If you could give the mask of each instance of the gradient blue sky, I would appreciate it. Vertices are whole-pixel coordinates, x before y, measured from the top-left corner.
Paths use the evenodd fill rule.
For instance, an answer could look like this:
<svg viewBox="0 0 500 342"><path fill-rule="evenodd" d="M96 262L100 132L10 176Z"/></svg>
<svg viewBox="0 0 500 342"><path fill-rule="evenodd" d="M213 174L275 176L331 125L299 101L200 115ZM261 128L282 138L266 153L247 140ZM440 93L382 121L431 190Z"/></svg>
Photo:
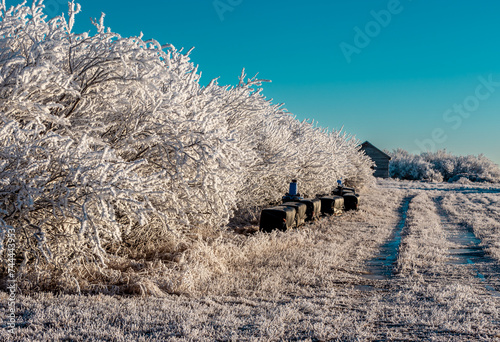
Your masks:
<svg viewBox="0 0 500 342"><path fill-rule="evenodd" d="M203 85L220 76L220 84L235 84L243 67L251 77L258 72L260 78L271 79L273 83L264 85L264 94L278 103L285 103L285 107L300 119L309 118L316 120L321 126L338 129L342 127L362 141L368 140L380 148L391 150L400 147L413 152L430 147L445 149L457 154L483 154L500 164L500 35L500 2L400 0L350 1L344 0L318 1L210 0L116 1L79 0L83 10L77 17L76 31L94 31L88 17L99 17L101 11L106 13L105 24L123 36L137 35L142 31L145 37L186 48L195 47L191 59L201 67ZM371 34L369 43L358 38L358 50L347 59L341 48L342 42L355 47L356 27L362 32ZM67 8L64 0L46 0L48 14L65 12ZM375 24L373 14L390 8L393 12L383 25ZM227 11L217 10L216 5L222 8L225 4ZM481 85L488 79L492 80L488 86Z"/></svg>

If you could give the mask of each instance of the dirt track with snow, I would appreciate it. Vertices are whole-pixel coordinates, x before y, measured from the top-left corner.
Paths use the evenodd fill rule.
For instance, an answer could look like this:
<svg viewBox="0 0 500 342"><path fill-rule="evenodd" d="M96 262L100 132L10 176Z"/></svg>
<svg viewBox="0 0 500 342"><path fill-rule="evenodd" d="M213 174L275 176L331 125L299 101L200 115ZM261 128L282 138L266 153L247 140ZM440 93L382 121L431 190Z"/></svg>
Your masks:
<svg viewBox="0 0 500 342"><path fill-rule="evenodd" d="M166 294L162 297L76 296L41 293L18 297L18 325L15 335L9 335L2 321L0 340L32 341L200 341L357 340L378 340L491 341L500 340L500 185L456 185L390 181L379 181L378 189L362 194L361 211L325 219L298 230L284 233L262 234L246 237L225 233L215 242L200 245L199 250L187 257L181 268L190 283L189 291L180 295ZM5 318L7 294L1 292L0 316Z"/></svg>

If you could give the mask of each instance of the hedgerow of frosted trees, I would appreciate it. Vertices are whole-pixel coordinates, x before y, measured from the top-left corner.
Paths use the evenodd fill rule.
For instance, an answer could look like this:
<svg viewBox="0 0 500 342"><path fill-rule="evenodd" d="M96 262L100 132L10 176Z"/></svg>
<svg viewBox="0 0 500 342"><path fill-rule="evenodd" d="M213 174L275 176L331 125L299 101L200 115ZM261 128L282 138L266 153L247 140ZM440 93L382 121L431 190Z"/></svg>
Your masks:
<svg viewBox="0 0 500 342"><path fill-rule="evenodd" d="M215 79L206 86L199 84L200 74L189 58L190 53L141 37L122 37L106 28L102 17L94 22L97 33L74 33L73 26L80 6L70 2L68 15L46 19L41 1L29 6L24 3L7 9L4 2L1 6L0 43L0 253L5 254L4 242L6 228L14 228L18 241L17 249L23 272L40 270L47 265L64 273L81 264L92 263L104 267L114 257L108 252L126 244L139 247L204 227L220 228L227 224L235 212L251 211L279 199L292 177L300 180L302 193L309 195L329 190L340 177L359 187L372 181L370 160L358 150L358 141L345 133L328 131L308 122L301 122L261 95L261 80L240 75L238 86L220 86Z"/></svg>

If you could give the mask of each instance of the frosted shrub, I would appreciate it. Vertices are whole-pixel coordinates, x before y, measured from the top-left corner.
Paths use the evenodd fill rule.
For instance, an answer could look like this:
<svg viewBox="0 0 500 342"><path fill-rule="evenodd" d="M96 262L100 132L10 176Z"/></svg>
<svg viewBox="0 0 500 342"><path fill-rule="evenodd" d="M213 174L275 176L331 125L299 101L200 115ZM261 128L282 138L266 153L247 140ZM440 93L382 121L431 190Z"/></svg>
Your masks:
<svg viewBox="0 0 500 342"><path fill-rule="evenodd" d="M425 179L429 180L431 165L424 160L418 155L411 155L406 151L399 149L390 154L392 158L389 167L390 177L397 178L408 180L416 180Z"/></svg>
<svg viewBox="0 0 500 342"><path fill-rule="evenodd" d="M0 156L1 160L0 177L2 181L1 208L2 217L0 223L3 227L15 227L18 240L18 250L24 252L24 267L28 261L36 261L36 265L51 263L57 266L65 265L67 267L80 258L105 263L106 253L103 247L109 242L120 241L123 233L127 233L135 225L139 223L144 225L155 211L147 197L153 191L153 184L136 176L136 170L140 167L142 162L126 163L112 152L98 144L90 138L84 137L77 143L72 139L53 133L43 134L47 127L31 122L23 126L14 121L7 121L4 117L0 126Z"/></svg>
<svg viewBox="0 0 500 342"><path fill-rule="evenodd" d="M122 37L104 26L104 16L93 22L97 32L77 34L72 31L79 5L69 3L68 17L61 16L47 20L43 13L43 3L39 1L28 7L23 3L8 10L3 2L0 11L0 253L4 254L3 244L6 228L13 227L19 240L18 257L25 272L53 270L70 278L75 269L96 269L102 273L120 258L142 258L162 248L185 250L194 232L219 229L227 224L236 211L253 211L281 198L291 178L300 178L303 192L310 195L331 189L339 177L361 187L372 182L369 159L358 149L359 141L343 132L329 132L310 123L297 120L278 105L274 105L261 94L262 80L241 75L237 87L220 86L215 79L204 87L199 84L200 74L189 58L190 51L184 54L174 47L138 37Z"/></svg>

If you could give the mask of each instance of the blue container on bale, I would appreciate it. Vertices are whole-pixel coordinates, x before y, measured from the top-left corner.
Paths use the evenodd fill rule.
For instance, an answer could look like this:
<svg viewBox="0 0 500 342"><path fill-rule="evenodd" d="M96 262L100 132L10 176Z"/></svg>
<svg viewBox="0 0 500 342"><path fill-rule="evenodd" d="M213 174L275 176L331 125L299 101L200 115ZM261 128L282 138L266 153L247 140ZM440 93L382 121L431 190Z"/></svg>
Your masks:
<svg viewBox="0 0 500 342"><path fill-rule="evenodd" d="M296 218L296 211L294 207L288 206L278 206L270 208L263 209L261 213L260 224L260 230L266 232L270 232L276 229L283 231L290 229L294 226Z"/></svg>
<svg viewBox="0 0 500 342"><path fill-rule="evenodd" d="M295 202L302 203L306 205L306 221L312 221L318 219L321 213L321 201L318 199L303 199L298 192L298 187L297 180L294 179L290 184L289 191L286 195L282 197L283 203L291 202Z"/></svg>
<svg viewBox="0 0 500 342"><path fill-rule="evenodd" d="M293 179L289 186L289 192L285 194L286 195L282 197L283 202L289 201L292 200L298 200L302 199L302 198L298 192L298 189L297 180Z"/></svg>
<svg viewBox="0 0 500 342"><path fill-rule="evenodd" d="M300 194L298 194L298 189L297 180L293 179L289 186L289 195L292 196L300 196Z"/></svg>

